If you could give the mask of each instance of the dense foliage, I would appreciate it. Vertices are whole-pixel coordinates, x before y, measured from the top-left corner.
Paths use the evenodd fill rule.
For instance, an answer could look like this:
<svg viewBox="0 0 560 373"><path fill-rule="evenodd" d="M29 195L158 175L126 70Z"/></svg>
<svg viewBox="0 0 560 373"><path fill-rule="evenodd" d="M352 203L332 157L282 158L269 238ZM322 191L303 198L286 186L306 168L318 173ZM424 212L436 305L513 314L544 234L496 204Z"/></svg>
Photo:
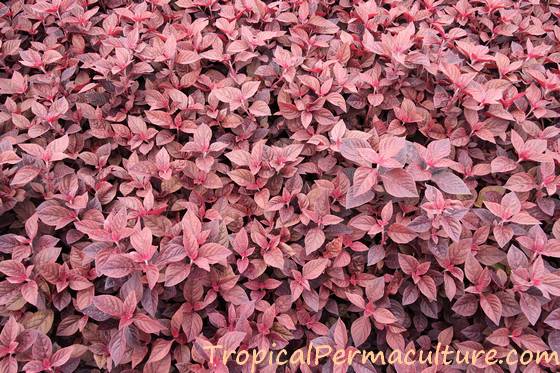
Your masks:
<svg viewBox="0 0 560 373"><path fill-rule="evenodd" d="M142 371L147 372L236 372L242 368L211 360L203 347L218 343L230 349L295 350L312 342L375 350L432 349L438 341L460 351L486 348L560 351L560 203L558 196L560 149L559 103L560 11L557 1L515 0L368 0L301 0L279 1L243 0L9 0L0 5L0 311L0 372ZM327 359L319 368L298 362L280 367L263 364L261 372L421 371L424 367L377 367L359 362L335 368ZM544 363L521 368L530 373L553 370ZM492 372L517 369L503 364Z"/></svg>

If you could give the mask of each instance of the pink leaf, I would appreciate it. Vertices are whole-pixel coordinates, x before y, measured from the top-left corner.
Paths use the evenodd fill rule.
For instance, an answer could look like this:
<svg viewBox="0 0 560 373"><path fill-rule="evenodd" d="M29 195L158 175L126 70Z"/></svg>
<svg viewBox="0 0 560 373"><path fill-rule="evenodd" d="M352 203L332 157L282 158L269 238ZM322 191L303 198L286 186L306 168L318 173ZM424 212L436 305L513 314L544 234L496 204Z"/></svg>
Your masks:
<svg viewBox="0 0 560 373"><path fill-rule="evenodd" d="M555 309L548 315L544 321L547 324L555 329L556 329L560 330L560 309Z"/></svg>
<svg viewBox="0 0 560 373"><path fill-rule="evenodd" d="M37 213L40 220L47 225L54 226L57 230L65 226L71 222L75 220L75 216L73 212L63 207L54 205L50 205L39 209Z"/></svg>
<svg viewBox="0 0 560 373"><path fill-rule="evenodd" d="M328 263L328 259L316 259L310 261L306 263L303 267L302 273L304 278L308 280L312 280L320 276L324 271Z"/></svg>
<svg viewBox="0 0 560 373"><path fill-rule="evenodd" d="M371 331L371 323L368 316L362 316L357 319L352 323L351 328L351 333L354 344L354 347L358 347L364 343L370 335Z"/></svg>
<svg viewBox="0 0 560 373"><path fill-rule="evenodd" d="M68 347L62 348L54 352L54 353L51 358L51 362L52 366L57 367L59 367L65 364L71 357L74 350L74 346L70 346Z"/></svg>
<svg viewBox="0 0 560 373"><path fill-rule="evenodd" d="M264 101L258 100L253 103L249 109L250 113L256 116L257 117L270 116L271 114L270 107Z"/></svg>
<svg viewBox="0 0 560 373"><path fill-rule="evenodd" d="M99 274L102 274L112 278L120 278L124 277L128 275L135 270L135 265L133 261L129 258L121 254L115 254L117 255L112 255L104 262L98 267Z"/></svg>
<svg viewBox="0 0 560 373"><path fill-rule="evenodd" d="M493 324L500 325L500 319L502 315L502 304L500 300L496 295L492 294L486 295L480 295L480 305L482 309L489 319L495 323Z"/></svg>
<svg viewBox="0 0 560 373"><path fill-rule="evenodd" d="M432 179L437 185L441 190L449 194L460 195L470 195L471 193L469 189L462 179L453 173L444 171L432 174Z"/></svg>
<svg viewBox="0 0 560 373"><path fill-rule="evenodd" d="M308 255L314 252L320 248L323 244L325 240L325 236L323 230L319 228L314 228L309 230L305 237L305 244L306 254Z"/></svg>
<svg viewBox="0 0 560 373"><path fill-rule="evenodd" d="M18 170L12 179L9 185L24 185L32 181L41 173L41 169L36 167L30 166L24 166Z"/></svg>
<svg viewBox="0 0 560 373"><path fill-rule="evenodd" d="M114 317L120 317L123 313L124 308L122 300L114 296L110 295L100 295L93 298L93 305L101 311L110 315Z"/></svg>
<svg viewBox="0 0 560 373"><path fill-rule="evenodd" d="M411 198L418 197L417 189L414 180L409 173L404 170L398 169L393 169L381 175L381 177L384 186L388 194L398 198Z"/></svg>
<svg viewBox="0 0 560 373"><path fill-rule="evenodd" d="M378 308L373 312L373 316L376 322L383 324L391 324L397 321L397 320L393 314L388 310L384 308Z"/></svg>

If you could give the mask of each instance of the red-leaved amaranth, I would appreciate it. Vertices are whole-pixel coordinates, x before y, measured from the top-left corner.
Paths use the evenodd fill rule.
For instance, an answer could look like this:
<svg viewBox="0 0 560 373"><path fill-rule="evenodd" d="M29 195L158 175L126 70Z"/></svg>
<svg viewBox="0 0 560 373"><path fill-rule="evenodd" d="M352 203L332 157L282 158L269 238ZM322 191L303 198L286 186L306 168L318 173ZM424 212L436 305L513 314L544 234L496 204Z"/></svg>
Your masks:
<svg viewBox="0 0 560 373"><path fill-rule="evenodd" d="M158 372L249 372L251 368L209 353L209 346L221 345L225 350L294 351L318 344L372 351L432 350L439 341L456 352L496 349L500 358L509 350L560 351L560 172L560 2L531 0L336 0L6 0L0 8L0 372ZM261 363L252 371L265 372L502 372L520 369L527 373L555 371L553 362L464 366L437 368L428 364L386 366L357 358L349 364L295 359L284 365Z"/></svg>

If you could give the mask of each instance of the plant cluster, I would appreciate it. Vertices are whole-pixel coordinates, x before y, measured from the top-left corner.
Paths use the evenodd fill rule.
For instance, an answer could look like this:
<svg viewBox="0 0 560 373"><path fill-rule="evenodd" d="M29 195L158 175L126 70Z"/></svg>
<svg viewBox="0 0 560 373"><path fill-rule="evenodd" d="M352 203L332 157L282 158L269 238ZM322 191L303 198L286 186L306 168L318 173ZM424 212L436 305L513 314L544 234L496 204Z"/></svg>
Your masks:
<svg viewBox="0 0 560 373"><path fill-rule="evenodd" d="M238 372L243 368L211 358L204 346L220 344L226 349L296 350L312 343L380 351L399 349L429 350L440 341L458 351L494 348L505 354L510 348L560 351L560 203L558 196L560 149L560 69L560 8L557 1L518 0L287 0L7 0L0 5L0 373L96 371L141 372ZM356 360L350 366L312 365L299 361L283 366L262 364L259 372L376 372L376 366ZM556 368L544 362L526 367L502 365L491 371L545 372ZM436 372L436 367L381 367L397 372ZM484 371L480 362L469 371Z"/></svg>

